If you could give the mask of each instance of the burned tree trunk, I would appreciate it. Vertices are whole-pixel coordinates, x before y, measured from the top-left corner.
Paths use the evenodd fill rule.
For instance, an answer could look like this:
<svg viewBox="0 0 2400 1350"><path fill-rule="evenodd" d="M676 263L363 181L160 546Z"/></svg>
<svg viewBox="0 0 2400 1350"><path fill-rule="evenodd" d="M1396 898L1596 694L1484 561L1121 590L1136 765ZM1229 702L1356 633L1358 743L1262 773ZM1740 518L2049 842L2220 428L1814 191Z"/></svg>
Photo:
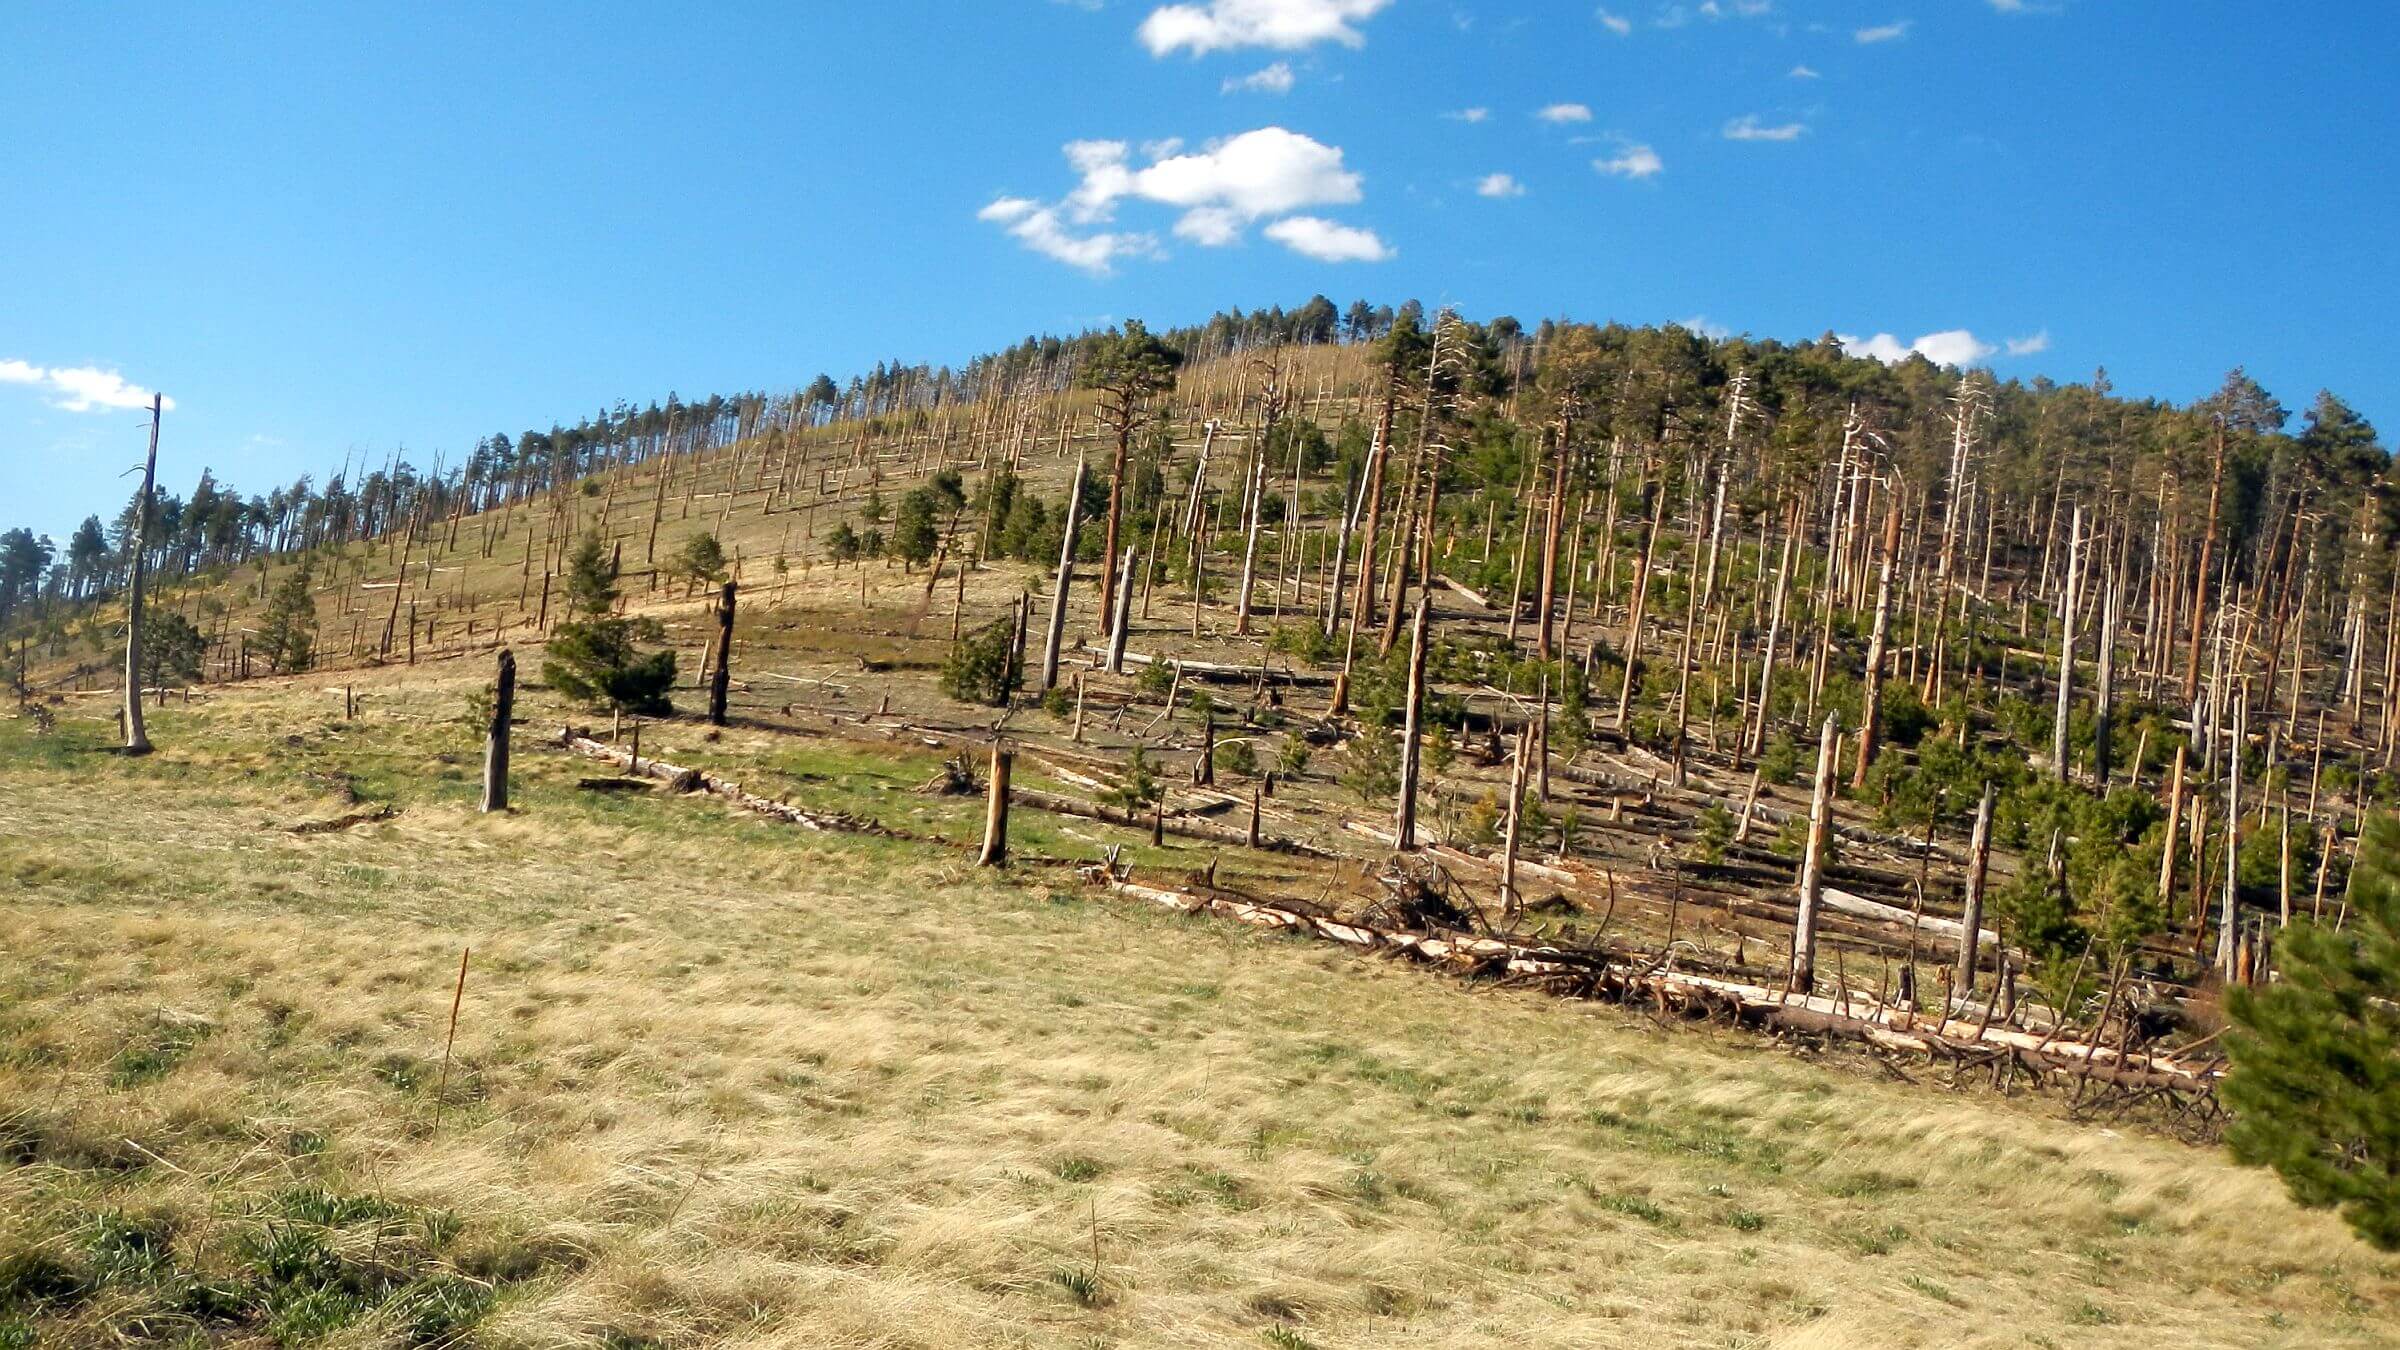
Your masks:
<svg viewBox="0 0 2400 1350"><path fill-rule="evenodd" d="M512 651L504 648L497 657L497 672L491 718L488 728L481 811L487 813L505 811L509 806L510 738L515 688L516 664Z"/></svg>
<svg viewBox="0 0 2400 1350"><path fill-rule="evenodd" d="M2069 529L2067 569L2063 583L2063 602L2061 608L2061 650L2057 685L2052 748L2054 778L2063 785L2071 776L2069 727L2075 672L2077 640L2076 627L2082 554L2083 507L2078 503L2073 510Z"/></svg>
<svg viewBox="0 0 2400 1350"><path fill-rule="evenodd" d="M722 585L716 617L718 623L710 681L708 720L711 725L722 727L727 724L727 706L730 684L729 670L735 617L737 583L729 580Z"/></svg>
<svg viewBox="0 0 2400 1350"><path fill-rule="evenodd" d="M1121 675L1130 617L1133 571L1136 551L1130 544L1124 551L1118 574L1119 580L1115 590L1116 613L1112 616L1105 616L1109 621L1108 672Z"/></svg>
<svg viewBox="0 0 2400 1350"><path fill-rule="evenodd" d="M1901 522L1898 495L1895 491L1888 508L1882 546L1876 603L1863 676L1862 720L1858 755L1853 781L1854 787L1863 787L1878 748L1885 662L1888 640L1895 561L1900 536Z"/></svg>

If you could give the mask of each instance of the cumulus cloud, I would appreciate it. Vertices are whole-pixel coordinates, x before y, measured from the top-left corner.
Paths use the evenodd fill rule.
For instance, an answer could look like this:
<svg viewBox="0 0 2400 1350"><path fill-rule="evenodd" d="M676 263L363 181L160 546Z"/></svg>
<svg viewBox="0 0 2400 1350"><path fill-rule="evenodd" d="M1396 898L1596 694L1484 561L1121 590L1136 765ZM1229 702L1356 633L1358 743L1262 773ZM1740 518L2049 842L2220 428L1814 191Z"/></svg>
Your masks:
<svg viewBox="0 0 2400 1350"><path fill-rule="evenodd" d="M1891 333L1878 333L1866 339L1844 334L1836 334L1846 354L1856 357L1871 357L1888 365L1903 361L1913 354L1922 356L1939 366L1965 366L1994 355L1998 349L1980 340L1968 329L1954 329L1923 335L1905 346Z"/></svg>
<svg viewBox="0 0 2400 1350"><path fill-rule="evenodd" d="M1589 106L1579 103L1561 102L1548 105L1538 110L1535 116L1541 120L1555 124L1589 123L1593 116Z"/></svg>
<svg viewBox="0 0 2400 1350"><path fill-rule="evenodd" d="M1222 93L1256 92L1280 95L1288 93L1295 85L1295 74L1288 62L1278 61L1247 76L1225 78L1221 87Z"/></svg>
<svg viewBox="0 0 2400 1350"><path fill-rule="evenodd" d="M0 360L0 383L33 386L47 391L52 406L68 412L149 408L154 391L128 382L119 372L89 366L46 368L13 358ZM174 411L175 399L163 398L163 410Z"/></svg>
<svg viewBox="0 0 2400 1350"><path fill-rule="evenodd" d="M1487 175L1478 182L1476 189L1478 195L1487 198L1511 198L1525 195L1526 188L1509 173L1498 172Z"/></svg>
<svg viewBox="0 0 2400 1350"><path fill-rule="evenodd" d="M1605 28L1619 36L1629 35L1633 27L1631 20L1603 8L1596 12L1597 21Z"/></svg>
<svg viewBox="0 0 2400 1350"><path fill-rule="evenodd" d="M2046 327L2031 336L2006 339L2004 345L2007 354L2011 356L2024 356L2037 354L2047 351L2052 341Z"/></svg>
<svg viewBox="0 0 2400 1350"><path fill-rule="evenodd" d="M1153 235L1096 228L1113 224L1119 205L1129 200L1181 208L1172 230L1176 237L1207 248L1237 243L1253 222L1313 207L1359 202L1362 176L1345 168L1342 150L1280 127L1266 127L1187 152L1180 141L1153 142L1142 148L1149 163L1137 166L1129 143L1110 139L1069 142L1062 151L1078 175L1077 185L1055 204L1015 195L998 198L978 213L1039 253L1098 274L1106 274L1122 258L1158 255ZM1308 246L1350 251L1344 256L1387 256L1372 232L1317 223L1344 232L1337 236L1311 227L1267 235L1315 257ZM1374 253L1358 253L1360 237L1374 244Z"/></svg>
<svg viewBox="0 0 2400 1350"><path fill-rule="evenodd" d="M1734 118L1725 124L1722 134L1726 139L1740 141L1788 142L1799 138L1806 130L1805 125L1797 122L1766 126L1756 114Z"/></svg>
<svg viewBox="0 0 2400 1350"><path fill-rule="evenodd" d="M1651 146L1644 144L1627 144L1613 157L1596 158L1593 162L1594 169L1607 175L1638 179L1646 179L1663 171L1663 161Z"/></svg>
<svg viewBox="0 0 2400 1350"><path fill-rule="evenodd" d="M1323 262L1384 261L1396 255L1372 230L1348 226L1316 216L1292 216L1271 223L1262 231L1266 236L1305 256Z"/></svg>
<svg viewBox="0 0 2400 1350"><path fill-rule="evenodd" d="M1392 0L1210 0L1205 4L1170 4L1154 10L1141 24L1137 36L1153 55L1161 57L1186 48L1196 57L1217 50L1254 46L1294 51L1328 40L1357 48L1365 39L1355 25L1387 7Z"/></svg>
<svg viewBox="0 0 2400 1350"><path fill-rule="evenodd" d="M1896 40L1905 36L1911 25L1910 20L1900 20L1889 24L1860 28L1854 32L1855 41L1862 44L1873 44Z"/></svg>

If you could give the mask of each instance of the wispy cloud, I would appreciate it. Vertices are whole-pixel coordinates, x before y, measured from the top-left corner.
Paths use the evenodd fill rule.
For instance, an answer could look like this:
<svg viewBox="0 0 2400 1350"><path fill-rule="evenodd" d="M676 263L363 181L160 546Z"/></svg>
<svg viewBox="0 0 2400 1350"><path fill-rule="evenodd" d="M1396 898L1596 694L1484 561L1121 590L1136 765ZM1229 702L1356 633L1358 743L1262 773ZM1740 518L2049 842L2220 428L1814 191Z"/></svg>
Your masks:
<svg viewBox="0 0 2400 1350"><path fill-rule="evenodd" d="M1805 125L1797 122L1766 126L1755 113L1732 119L1726 123L1722 132L1725 139L1740 141L1786 142L1798 139L1806 130Z"/></svg>
<svg viewBox="0 0 2400 1350"><path fill-rule="evenodd" d="M1900 20L1887 24L1857 29L1854 34L1855 40L1862 44L1872 44L1893 41L1904 37L1911 26L1911 20Z"/></svg>
<svg viewBox="0 0 2400 1350"><path fill-rule="evenodd" d="M1458 121L1470 124L1480 124L1489 118L1489 108L1477 106L1452 111L1441 114L1445 119Z"/></svg>
<svg viewBox="0 0 2400 1350"><path fill-rule="evenodd" d="M1623 146L1619 153L1610 157L1597 158L1592 161L1594 169L1603 174L1639 180L1654 176L1663 171L1663 160L1650 145L1629 143Z"/></svg>
<svg viewBox="0 0 2400 1350"><path fill-rule="evenodd" d="M1806 64L1801 64L1793 66L1789 73L1789 78L1800 79L1817 79L1821 77L1819 72Z"/></svg>
<svg viewBox="0 0 2400 1350"><path fill-rule="evenodd" d="M1733 335L1730 328L1703 315L1696 315L1691 317L1676 321L1676 325L1690 332L1714 341L1720 341Z"/></svg>
<svg viewBox="0 0 2400 1350"><path fill-rule="evenodd" d="M1888 365L1900 363L1912 355L1921 355L1938 366L1966 366L1995 354L1997 348L1979 339L1968 329L1956 329L1926 334L1905 345L1891 333L1877 333L1867 339L1845 334L1836 334L1846 353L1855 357L1870 357Z"/></svg>
<svg viewBox="0 0 2400 1350"><path fill-rule="evenodd" d="M1309 258L1328 263L1386 261L1397 253L1371 230L1343 225L1320 217L1292 216L1270 223L1262 232L1269 238Z"/></svg>
<svg viewBox="0 0 2400 1350"><path fill-rule="evenodd" d="M1537 111L1535 115L1538 119L1555 124L1589 123L1593 116L1591 109L1585 104L1570 102L1561 102L1548 105Z"/></svg>
<svg viewBox="0 0 2400 1350"><path fill-rule="evenodd" d="M1214 51L1250 46L1296 51L1328 40L1352 47L1363 45L1364 36L1355 25L1385 9L1392 0L1211 0L1205 4L1170 4L1154 10L1139 27L1138 38L1153 55L1161 57L1186 48L1196 57Z"/></svg>
<svg viewBox="0 0 2400 1350"><path fill-rule="evenodd" d="M1247 76L1227 77L1220 88L1222 93L1253 92L1280 95L1289 93L1297 81L1289 62L1278 61Z"/></svg>
<svg viewBox="0 0 2400 1350"><path fill-rule="evenodd" d="M120 373L91 366L46 368L13 358L0 360L0 384L31 386L46 391L52 406L64 411L80 413L104 410L146 409L152 401L153 391L127 381ZM161 405L167 411L175 410L175 399L166 396Z"/></svg>
<svg viewBox="0 0 2400 1350"><path fill-rule="evenodd" d="M1596 19L1606 29L1619 36L1628 36L1632 31L1634 23L1629 19L1603 8L1596 12Z"/></svg>
<svg viewBox="0 0 2400 1350"><path fill-rule="evenodd" d="M1527 188L1507 172L1496 172L1486 176L1477 182L1476 193L1481 197L1498 199L1524 196Z"/></svg>
<svg viewBox="0 0 2400 1350"><path fill-rule="evenodd" d="M2037 354L2047 351L2051 344L2051 336L2045 328L2027 337L2005 339L2004 347L2009 356L2025 356Z"/></svg>

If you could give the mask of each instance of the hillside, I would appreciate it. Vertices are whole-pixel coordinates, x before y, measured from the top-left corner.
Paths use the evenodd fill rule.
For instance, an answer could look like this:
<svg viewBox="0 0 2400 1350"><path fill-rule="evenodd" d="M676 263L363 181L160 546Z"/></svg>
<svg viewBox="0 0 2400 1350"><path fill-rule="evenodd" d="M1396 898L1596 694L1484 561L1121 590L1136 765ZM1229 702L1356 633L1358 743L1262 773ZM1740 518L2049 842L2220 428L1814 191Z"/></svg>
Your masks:
<svg viewBox="0 0 2400 1350"><path fill-rule="evenodd" d="M112 756L124 579L103 563L18 612L19 715L1 725L0 862L13 882L1 1033L0 1345L196 1335L221 1343L770 1344L2389 1344L2393 1265L2222 1151L2223 990L2272 984L2286 924L2342 921L2359 822L2393 797L2395 654L2382 450L2326 406L2293 436L2243 382L2194 410L1776 344L1439 316L1356 342L1252 345L1237 330L1181 332L1147 388L1138 329L781 398L737 397L481 446L469 464L156 538L149 756ZM609 615L652 622L678 662L670 715L572 703L555 685L562 630ZM504 647L519 668L513 809L476 813L483 696ZM975 868L995 751L1012 756L1009 865ZM704 717L724 587L735 597L723 725ZM1125 626L1114 654L1101 592L1123 577ZM619 593L593 611L571 597L605 571ZM1078 565L1054 591L1069 516Z"/></svg>

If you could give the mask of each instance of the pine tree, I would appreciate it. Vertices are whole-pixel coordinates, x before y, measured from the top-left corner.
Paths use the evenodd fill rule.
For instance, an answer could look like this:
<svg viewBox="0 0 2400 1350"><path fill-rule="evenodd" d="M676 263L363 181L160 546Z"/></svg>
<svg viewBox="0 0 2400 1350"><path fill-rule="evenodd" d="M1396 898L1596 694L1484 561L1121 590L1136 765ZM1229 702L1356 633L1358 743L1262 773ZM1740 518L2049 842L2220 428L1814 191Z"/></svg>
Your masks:
<svg viewBox="0 0 2400 1350"><path fill-rule="evenodd" d="M586 533L571 559L567 589L568 621L560 624L551 639L543 669L544 680L574 701L644 715L664 715L672 710L667 694L676 676L676 655L671 651L642 652L637 644L662 640L664 632L655 620L615 615L617 573L596 532Z"/></svg>
<svg viewBox="0 0 2400 1350"><path fill-rule="evenodd" d="M2346 923L2297 920L2284 930L2277 949L2281 978L2262 988L2229 990L2227 1009L2234 1024L2227 1039L2234 1066L2221 1091L2236 1120L2226 1138L2237 1160L2277 1170L2296 1202L2312 1208L2336 1208L2363 1239L2385 1252L2400 1250L2400 1001L2400 818L2380 817L2369 823L2353 869Z"/></svg>
<svg viewBox="0 0 2400 1350"><path fill-rule="evenodd" d="M305 559L274 588L263 616L257 649L275 673L288 673L306 670L312 661L316 610L312 589L313 569Z"/></svg>

